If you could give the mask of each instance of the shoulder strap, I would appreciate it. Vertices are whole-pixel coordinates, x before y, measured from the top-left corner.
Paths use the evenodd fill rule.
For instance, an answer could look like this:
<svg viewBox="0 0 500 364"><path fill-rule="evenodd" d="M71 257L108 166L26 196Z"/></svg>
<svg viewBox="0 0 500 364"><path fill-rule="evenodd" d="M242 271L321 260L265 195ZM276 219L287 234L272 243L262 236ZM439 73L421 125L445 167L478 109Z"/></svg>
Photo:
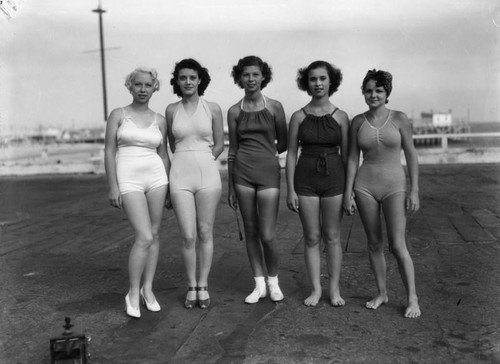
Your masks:
<svg viewBox="0 0 500 364"><path fill-rule="evenodd" d="M335 108L331 114L333 117L333 115L338 109L339 108Z"/></svg>
<svg viewBox="0 0 500 364"><path fill-rule="evenodd" d="M306 110L304 106L302 109L301 107L301 109L305 116L307 116L308 115Z"/></svg>

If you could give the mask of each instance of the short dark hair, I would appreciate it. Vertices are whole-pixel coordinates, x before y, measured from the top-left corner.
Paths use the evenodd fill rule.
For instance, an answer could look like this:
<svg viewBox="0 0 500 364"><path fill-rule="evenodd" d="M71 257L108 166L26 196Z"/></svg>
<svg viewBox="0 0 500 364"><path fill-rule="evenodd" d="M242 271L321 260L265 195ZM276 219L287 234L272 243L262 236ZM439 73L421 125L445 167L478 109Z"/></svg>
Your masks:
<svg viewBox="0 0 500 364"><path fill-rule="evenodd" d="M264 78L261 84L261 89L264 89L272 79L272 70L270 66L260 58L256 56L246 56L238 61L237 65L233 66L231 75L234 79L234 83L238 85L240 88L244 88L240 80L242 74L245 67L252 66L258 66L260 69Z"/></svg>
<svg viewBox="0 0 500 364"><path fill-rule="evenodd" d="M198 93L201 97L207 88L211 80L207 68L202 67L200 63L193 59L189 58L190 59L184 59L177 63L176 64L173 72L172 73L173 76L169 83L173 86L173 91L177 96L182 97L183 95L181 90L177 83L177 79L179 75L180 69L189 69L193 70L197 72L200 79L200 83L198 87Z"/></svg>
<svg viewBox="0 0 500 364"><path fill-rule="evenodd" d="M306 92L310 95L310 91L308 85L308 75L311 70L319 68L325 68L327 71L330 80L330 84L328 94L330 96L337 91L342 81L343 77L341 70L337 68L333 65L325 61L320 60L313 62L308 66L304 68L299 68L297 75L297 84L299 89Z"/></svg>
<svg viewBox="0 0 500 364"><path fill-rule="evenodd" d="M369 70L363 80L361 89L363 94L367 83L371 80L375 81L377 87L383 87L386 92L387 96L386 103L388 103L388 98L392 91L392 81L393 77L390 73L386 71L373 69L374 70Z"/></svg>

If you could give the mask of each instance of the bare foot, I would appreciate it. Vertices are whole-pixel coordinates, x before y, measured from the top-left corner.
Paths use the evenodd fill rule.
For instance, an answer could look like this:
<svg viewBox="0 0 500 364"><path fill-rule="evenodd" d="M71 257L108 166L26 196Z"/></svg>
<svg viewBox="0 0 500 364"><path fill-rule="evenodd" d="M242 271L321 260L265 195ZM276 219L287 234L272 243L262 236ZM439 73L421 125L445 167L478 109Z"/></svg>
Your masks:
<svg viewBox="0 0 500 364"><path fill-rule="evenodd" d="M338 307L346 305L344 300L340 295L339 289L338 288L334 289L330 288L329 297L330 295L330 302L333 307Z"/></svg>
<svg viewBox="0 0 500 364"><path fill-rule="evenodd" d="M321 297L322 293L313 291L310 296L305 299L303 304L309 307L313 307L317 305Z"/></svg>
<svg viewBox="0 0 500 364"><path fill-rule="evenodd" d="M336 297L330 299L330 302L333 307L338 307L346 305L344 299L340 296L336 296Z"/></svg>
<svg viewBox="0 0 500 364"><path fill-rule="evenodd" d="M385 304L388 302L388 298L386 294L380 294L378 295L370 301L367 302L365 306L366 308L375 310L376 309L383 304Z"/></svg>
<svg viewBox="0 0 500 364"><path fill-rule="evenodd" d="M422 315L418 304L418 300L415 299L415 300L410 301L408 306L405 311L404 317L409 318L416 318Z"/></svg>

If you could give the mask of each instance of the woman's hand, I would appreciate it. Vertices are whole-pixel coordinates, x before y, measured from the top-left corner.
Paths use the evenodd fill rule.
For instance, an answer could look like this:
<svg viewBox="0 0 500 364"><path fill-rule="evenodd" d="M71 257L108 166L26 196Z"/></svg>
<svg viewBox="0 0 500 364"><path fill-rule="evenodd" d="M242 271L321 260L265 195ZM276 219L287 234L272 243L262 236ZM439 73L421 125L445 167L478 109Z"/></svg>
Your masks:
<svg viewBox="0 0 500 364"><path fill-rule="evenodd" d="M420 205L418 192L410 192L406 198L405 201L405 208L407 213L412 214L413 214L419 210Z"/></svg>
<svg viewBox="0 0 500 364"><path fill-rule="evenodd" d="M229 205L233 210L237 210L238 208L238 204L236 195L233 190L229 190L228 193L228 203Z"/></svg>
<svg viewBox="0 0 500 364"><path fill-rule="evenodd" d="M348 195L344 195L344 200L343 205L344 211L346 215L351 216L355 214L357 210L357 205L356 205L354 193Z"/></svg>
<svg viewBox="0 0 500 364"><path fill-rule="evenodd" d="M293 191L294 192L289 192L287 196L287 207L292 211L298 213L299 211L299 202L298 195Z"/></svg>
<svg viewBox="0 0 500 364"><path fill-rule="evenodd" d="M119 190L116 188L112 188L109 193L108 198L110 205L120 209L122 208L122 199Z"/></svg>

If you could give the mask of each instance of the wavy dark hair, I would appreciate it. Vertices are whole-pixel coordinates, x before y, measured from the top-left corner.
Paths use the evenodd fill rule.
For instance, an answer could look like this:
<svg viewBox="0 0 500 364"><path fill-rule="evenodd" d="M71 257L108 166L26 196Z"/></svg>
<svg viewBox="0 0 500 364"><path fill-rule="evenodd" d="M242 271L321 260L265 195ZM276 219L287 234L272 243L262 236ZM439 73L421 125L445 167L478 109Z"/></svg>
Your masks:
<svg viewBox="0 0 500 364"><path fill-rule="evenodd" d="M387 96L386 103L390 102L388 99L392 91L392 78L393 80L392 74L386 71L373 69L368 71L362 83L361 89L364 94L366 85L370 80L374 80L377 87L383 87L386 92Z"/></svg>
<svg viewBox="0 0 500 364"><path fill-rule="evenodd" d="M309 95L311 94L309 89L308 80L308 76L310 71L318 68L325 68L327 71L330 80L330 84L328 94L330 96L337 91L342 81L343 77L341 70L335 67L334 65L322 60L317 60L319 61L312 62L309 66L299 69L297 75L297 83L299 90L306 91Z"/></svg>
<svg viewBox="0 0 500 364"><path fill-rule="evenodd" d="M240 80L242 74L245 67L252 66L258 66L260 69L264 78L261 84L261 89L264 89L272 79L272 68L265 62L260 58L256 56L246 56L238 61L237 65L233 66L231 75L234 79L234 83L238 85L240 88L244 88Z"/></svg>
<svg viewBox="0 0 500 364"><path fill-rule="evenodd" d="M200 79L200 83L198 87L198 93L201 97L207 88L211 80L207 69L201 66L201 64L194 59L188 58L189 59L184 59L177 63L176 64L173 72L172 73L173 76L169 83L173 86L173 91L177 96L182 97L183 95L181 90L177 83L178 76L181 69L189 69L193 70L197 72Z"/></svg>

